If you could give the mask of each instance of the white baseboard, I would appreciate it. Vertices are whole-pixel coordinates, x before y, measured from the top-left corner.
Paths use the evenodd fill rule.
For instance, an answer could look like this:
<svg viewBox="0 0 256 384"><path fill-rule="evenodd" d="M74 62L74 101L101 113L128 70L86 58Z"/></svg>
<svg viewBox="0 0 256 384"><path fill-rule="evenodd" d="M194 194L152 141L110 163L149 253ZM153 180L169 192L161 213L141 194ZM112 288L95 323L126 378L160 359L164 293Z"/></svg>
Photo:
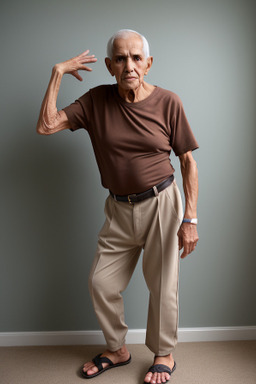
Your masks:
<svg viewBox="0 0 256 384"><path fill-rule="evenodd" d="M101 331L58 331L56 332L7 332L0 333L0 347L21 346L32 346L55 345L101 345L105 344L105 340ZM256 340L256 326L250 326L246 327L227 327L205 328L180 328L178 332L179 342L231 341L238 340ZM146 329L139 329L137 330L129 330L126 339L127 344L144 344L145 341Z"/></svg>

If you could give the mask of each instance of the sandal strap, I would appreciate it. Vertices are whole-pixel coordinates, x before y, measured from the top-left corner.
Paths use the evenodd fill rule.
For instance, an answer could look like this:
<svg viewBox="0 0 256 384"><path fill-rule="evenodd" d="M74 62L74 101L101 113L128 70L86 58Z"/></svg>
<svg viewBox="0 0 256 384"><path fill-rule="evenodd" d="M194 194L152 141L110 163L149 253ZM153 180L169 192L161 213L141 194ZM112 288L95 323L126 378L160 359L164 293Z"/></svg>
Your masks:
<svg viewBox="0 0 256 384"><path fill-rule="evenodd" d="M161 364L155 364L157 365L153 365L149 368L148 372L155 373L155 372L158 373L164 373L164 372L169 374L170 375L171 375L174 369L172 371L168 366Z"/></svg>
<svg viewBox="0 0 256 384"><path fill-rule="evenodd" d="M108 366L112 366L113 364L113 363L109 358L105 357L101 357L101 354L98 355L94 358L92 360L96 367L98 368L99 372L103 370L103 368L102 363L106 363L110 365Z"/></svg>

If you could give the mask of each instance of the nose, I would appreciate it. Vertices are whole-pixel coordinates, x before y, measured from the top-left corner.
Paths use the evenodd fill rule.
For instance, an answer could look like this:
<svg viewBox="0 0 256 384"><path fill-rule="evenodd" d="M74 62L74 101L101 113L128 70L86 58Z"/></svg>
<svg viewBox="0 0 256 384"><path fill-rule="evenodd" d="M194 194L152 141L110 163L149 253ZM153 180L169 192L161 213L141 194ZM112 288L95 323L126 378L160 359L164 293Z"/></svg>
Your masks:
<svg viewBox="0 0 256 384"><path fill-rule="evenodd" d="M128 73L133 71L133 64L131 58L128 57L126 61L125 71L128 72Z"/></svg>

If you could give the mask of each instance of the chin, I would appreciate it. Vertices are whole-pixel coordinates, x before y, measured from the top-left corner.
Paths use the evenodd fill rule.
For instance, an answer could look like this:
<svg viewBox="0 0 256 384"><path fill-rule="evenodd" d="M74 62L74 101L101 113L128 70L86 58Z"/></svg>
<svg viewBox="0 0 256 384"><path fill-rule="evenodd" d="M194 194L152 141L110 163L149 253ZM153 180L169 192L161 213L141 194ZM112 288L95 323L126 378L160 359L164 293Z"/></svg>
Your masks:
<svg viewBox="0 0 256 384"><path fill-rule="evenodd" d="M129 83L125 83L119 84L120 88L124 89L125 90L135 90L139 88L141 84L136 81Z"/></svg>

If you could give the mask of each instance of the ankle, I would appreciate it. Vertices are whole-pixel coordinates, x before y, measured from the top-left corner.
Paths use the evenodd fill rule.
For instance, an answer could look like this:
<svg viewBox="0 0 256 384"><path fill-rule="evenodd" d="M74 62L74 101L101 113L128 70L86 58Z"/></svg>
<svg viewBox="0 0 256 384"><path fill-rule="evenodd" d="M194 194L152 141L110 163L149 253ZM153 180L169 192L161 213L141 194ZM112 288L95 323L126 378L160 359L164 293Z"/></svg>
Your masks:
<svg viewBox="0 0 256 384"><path fill-rule="evenodd" d="M121 356L126 355L128 351L128 350L125 344L121 347L121 348L116 351L117 354Z"/></svg>
<svg viewBox="0 0 256 384"><path fill-rule="evenodd" d="M115 351L107 350L109 353L114 354L120 357L126 355L127 355L128 351L127 347L125 346L127 345L123 345L122 347Z"/></svg>
<svg viewBox="0 0 256 384"><path fill-rule="evenodd" d="M157 361L157 360L159 361L160 360L164 361L163 360L172 362L173 361L173 357L172 354L167 354L169 355L160 355L162 356L155 355L155 359L153 360Z"/></svg>

